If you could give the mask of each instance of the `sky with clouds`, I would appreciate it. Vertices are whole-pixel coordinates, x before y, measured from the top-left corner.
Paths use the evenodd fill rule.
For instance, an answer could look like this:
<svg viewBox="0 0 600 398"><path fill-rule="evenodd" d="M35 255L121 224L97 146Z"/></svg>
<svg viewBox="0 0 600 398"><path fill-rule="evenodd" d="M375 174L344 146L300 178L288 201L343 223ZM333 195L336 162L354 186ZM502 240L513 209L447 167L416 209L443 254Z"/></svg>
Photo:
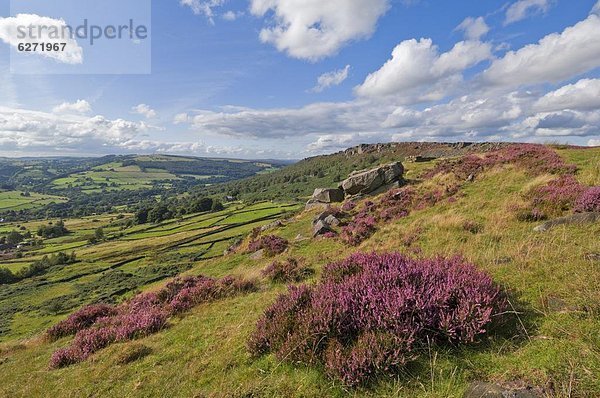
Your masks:
<svg viewBox="0 0 600 398"><path fill-rule="evenodd" d="M243 158L299 158L337 151L357 144L396 141L487 141L556 142L600 146L600 0L463 0L457 1L421 0L152 0L152 72L144 75L43 74L23 75L10 73L9 55L16 44L8 33L18 23L37 19L58 25L69 23L68 15L11 15L7 0L0 0L0 156L93 155L120 153L164 153ZM43 61L76 66L91 61L75 41L63 55L45 57ZM39 62L42 55L30 55L32 66Z"/></svg>

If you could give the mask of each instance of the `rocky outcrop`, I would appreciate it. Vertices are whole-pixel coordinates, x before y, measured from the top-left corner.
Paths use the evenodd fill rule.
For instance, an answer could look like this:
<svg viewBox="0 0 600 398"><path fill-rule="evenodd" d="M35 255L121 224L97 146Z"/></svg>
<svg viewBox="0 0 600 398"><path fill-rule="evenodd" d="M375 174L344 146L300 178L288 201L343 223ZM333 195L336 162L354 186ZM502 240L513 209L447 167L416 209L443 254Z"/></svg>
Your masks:
<svg viewBox="0 0 600 398"><path fill-rule="evenodd" d="M600 212L590 212L588 213L580 213L548 221L534 228L534 231L539 232L544 232L561 225L578 224L587 224L591 223L600 222Z"/></svg>
<svg viewBox="0 0 600 398"><path fill-rule="evenodd" d="M314 191L313 195L306 205L306 208L309 209L316 207L325 207L332 203L338 203L344 201L344 193L341 189L337 188L318 188Z"/></svg>
<svg viewBox="0 0 600 398"><path fill-rule="evenodd" d="M341 225L341 220L339 219L329 211L325 211L316 217L313 221L313 235L314 237L323 235L329 232L334 232L333 228Z"/></svg>
<svg viewBox="0 0 600 398"><path fill-rule="evenodd" d="M375 192L381 188L401 181L404 173L404 168L400 162L398 162L380 166L371 170L354 172L347 179L342 182L341 186L346 196L351 196L369 194Z"/></svg>

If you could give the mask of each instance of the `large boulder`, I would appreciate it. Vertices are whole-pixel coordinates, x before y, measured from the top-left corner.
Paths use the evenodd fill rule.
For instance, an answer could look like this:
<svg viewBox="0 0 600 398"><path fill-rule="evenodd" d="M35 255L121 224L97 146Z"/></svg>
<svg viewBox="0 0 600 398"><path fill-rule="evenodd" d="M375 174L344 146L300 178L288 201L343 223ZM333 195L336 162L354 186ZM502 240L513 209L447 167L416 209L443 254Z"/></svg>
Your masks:
<svg viewBox="0 0 600 398"><path fill-rule="evenodd" d="M323 203L334 203L343 202L344 198L344 193L341 189L335 188L316 188L311 199Z"/></svg>
<svg viewBox="0 0 600 398"><path fill-rule="evenodd" d="M337 188L318 188L314 191L313 195L306 205L307 210L317 207L321 208L325 208L331 203L335 203L342 202L345 197L344 193L341 189Z"/></svg>
<svg viewBox="0 0 600 398"><path fill-rule="evenodd" d="M331 227L323 220L318 220L313 226L313 237L315 237L320 236L333 231Z"/></svg>
<svg viewBox="0 0 600 398"><path fill-rule="evenodd" d="M347 179L342 182L341 186L346 196L352 196L362 194L368 194L378 190L380 188L387 185L391 185L401 180L404 172L404 168L400 162L396 162L369 170L352 173Z"/></svg>

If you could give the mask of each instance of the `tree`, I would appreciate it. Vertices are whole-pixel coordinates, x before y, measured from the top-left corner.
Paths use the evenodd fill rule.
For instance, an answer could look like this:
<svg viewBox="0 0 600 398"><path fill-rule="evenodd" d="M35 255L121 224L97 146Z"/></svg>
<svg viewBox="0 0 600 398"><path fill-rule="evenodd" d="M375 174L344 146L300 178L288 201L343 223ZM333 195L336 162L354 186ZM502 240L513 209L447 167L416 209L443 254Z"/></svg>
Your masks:
<svg viewBox="0 0 600 398"><path fill-rule="evenodd" d="M100 227L96 229L95 232L94 236L97 241L100 241L104 240L105 235L104 234L103 229Z"/></svg>
<svg viewBox="0 0 600 398"><path fill-rule="evenodd" d="M8 234L6 238L6 242L10 245L16 245L22 242L23 240L23 235L22 235L18 232L14 230Z"/></svg>

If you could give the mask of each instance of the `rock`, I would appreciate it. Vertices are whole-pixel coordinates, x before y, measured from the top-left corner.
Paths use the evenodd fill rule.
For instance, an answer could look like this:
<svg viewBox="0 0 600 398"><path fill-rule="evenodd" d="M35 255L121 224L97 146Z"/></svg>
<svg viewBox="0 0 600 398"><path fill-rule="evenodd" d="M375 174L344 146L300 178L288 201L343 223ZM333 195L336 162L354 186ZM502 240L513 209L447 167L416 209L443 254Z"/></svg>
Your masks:
<svg viewBox="0 0 600 398"><path fill-rule="evenodd" d="M305 206L305 210L311 210L317 208L321 209L325 209L329 207L330 206L328 203L324 203L316 201L313 201L312 199L308 201Z"/></svg>
<svg viewBox="0 0 600 398"><path fill-rule="evenodd" d="M587 260L593 262L600 262L600 253L588 253L583 257Z"/></svg>
<svg viewBox="0 0 600 398"><path fill-rule="evenodd" d="M401 180L404 172L404 168L400 162L396 162L387 165L381 166L371 170L354 172L347 179L342 182L341 186L346 196L351 196L361 194L369 194L381 187Z"/></svg>
<svg viewBox="0 0 600 398"><path fill-rule="evenodd" d="M311 200L318 202L325 203L336 203L343 202L344 198L345 198L344 193L341 189L337 188L316 188L312 196Z"/></svg>
<svg viewBox="0 0 600 398"><path fill-rule="evenodd" d="M467 182L473 182L475 180L475 176L474 174L470 174L467 178Z"/></svg>
<svg viewBox="0 0 600 398"><path fill-rule="evenodd" d="M265 251L266 250L262 249L254 253L250 256L250 259L255 260L260 260L264 258L265 256Z"/></svg>
<svg viewBox="0 0 600 398"><path fill-rule="evenodd" d="M328 226L332 227L336 227L340 225L341 223L341 221L339 219L332 215L328 215L324 220L324 221Z"/></svg>
<svg viewBox="0 0 600 398"><path fill-rule="evenodd" d="M548 221L534 228L534 232L544 232L561 225L580 224L587 224L591 223L600 222L600 212L590 212L586 213L580 213Z"/></svg>
<svg viewBox="0 0 600 398"><path fill-rule="evenodd" d="M284 225L283 221L279 220L261 227L260 230L261 232L265 232L269 230L278 228L284 226Z"/></svg>
<svg viewBox="0 0 600 398"><path fill-rule="evenodd" d="M545 396L543 392L540 389L528 387L519 389L508 389L491 383L481 382L473 382L464 394L462 398L541 398Z"/></svg>
<svg viewBox="0 0 600 398"><path fill-rule="evenodd" d="M326 224L324 220L319 220L314 224L313 229L313 237L315 237L323 235L329 232L333 232L330 226Z"/></svg>

